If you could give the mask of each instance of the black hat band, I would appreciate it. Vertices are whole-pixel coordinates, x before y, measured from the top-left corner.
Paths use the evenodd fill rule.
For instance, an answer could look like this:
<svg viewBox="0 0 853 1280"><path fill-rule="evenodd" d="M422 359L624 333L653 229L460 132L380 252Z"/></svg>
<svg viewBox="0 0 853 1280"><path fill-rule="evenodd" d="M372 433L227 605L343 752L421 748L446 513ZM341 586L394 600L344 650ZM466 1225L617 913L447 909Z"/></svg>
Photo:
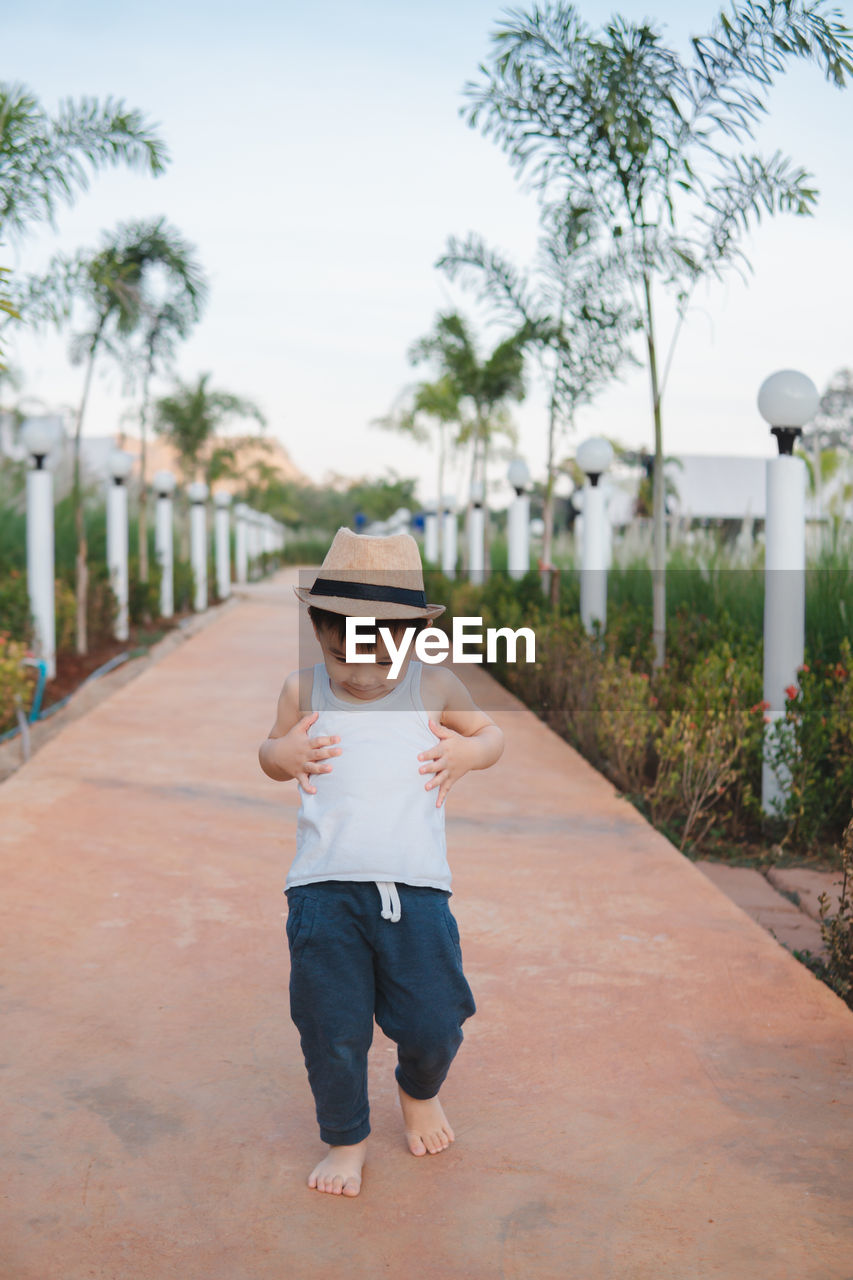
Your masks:
<svg viewBox="0 0 853 1280"><path fill-rule="evenodd" d="M390 586L384 586L317 577L311 589L311 595L389 602L420 608L428 608L424 591Z"/></svg>

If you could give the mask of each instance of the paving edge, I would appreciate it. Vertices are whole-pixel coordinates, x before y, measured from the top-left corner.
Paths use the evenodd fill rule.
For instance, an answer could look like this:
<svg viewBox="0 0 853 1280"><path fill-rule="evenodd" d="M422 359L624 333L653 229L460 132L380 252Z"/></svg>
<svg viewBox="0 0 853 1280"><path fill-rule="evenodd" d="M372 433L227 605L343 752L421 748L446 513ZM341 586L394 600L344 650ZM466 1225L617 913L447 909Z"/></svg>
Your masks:
<svg viewBox="0 0 853 1280"><path fill-rule="evenodd" d="M90 711L119 689L159 662L175 649L214 622L225 612L233 608L247 596L233 591L227 599L198 614L191 615L149 648L145 654L131 658L97 679L84 681L72 694L62 708L46 718L37 720L29 726L30 760L49 741L66 727ZM0 785L29 761L23 757L21 736L19 735L0 745Z"/></svg>

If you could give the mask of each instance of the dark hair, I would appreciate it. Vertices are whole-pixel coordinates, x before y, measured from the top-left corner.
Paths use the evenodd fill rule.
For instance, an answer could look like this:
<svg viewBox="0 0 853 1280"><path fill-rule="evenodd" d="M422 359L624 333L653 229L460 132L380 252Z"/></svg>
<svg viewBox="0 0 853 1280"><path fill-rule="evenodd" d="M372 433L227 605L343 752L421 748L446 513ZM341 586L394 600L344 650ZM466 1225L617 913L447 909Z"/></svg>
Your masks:
<svg viewBox="0 0 853 1280"><path fill-rule="evenodd" d="M323 609L317 606L308 605L308 614L318 631L341 645L345 643L346 631L346 615ZM415 627L416 633L428 626L429 620L421 616L409 619L376 619L377 635L379 626L388 628L396 641L408 627Z"/></svg>

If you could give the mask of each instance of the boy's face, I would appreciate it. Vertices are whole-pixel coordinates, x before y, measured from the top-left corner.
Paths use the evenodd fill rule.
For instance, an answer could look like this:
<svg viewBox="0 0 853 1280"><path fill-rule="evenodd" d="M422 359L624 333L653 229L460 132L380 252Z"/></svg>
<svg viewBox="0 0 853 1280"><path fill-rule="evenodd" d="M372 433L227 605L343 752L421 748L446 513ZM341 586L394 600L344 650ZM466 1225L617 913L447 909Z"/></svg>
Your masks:
<svg viewBox="0 0 853 1280"><path fill-rule="evenodd" d="M414 646L409 646L396 679L389 677L392 660L384 641L377 629L384 624L377 619L375 647L371 650L367 645L359 644L359 652L372 653L376 661L360 663L346 663L345 658L345 640L340 640L334 635L314 625L315 634L321 647L327 672L334 692L342 690L346 697L363 702L376 700L389 694L405 676ZM394 644L400 644L403 632L394 636Z"/></svg>

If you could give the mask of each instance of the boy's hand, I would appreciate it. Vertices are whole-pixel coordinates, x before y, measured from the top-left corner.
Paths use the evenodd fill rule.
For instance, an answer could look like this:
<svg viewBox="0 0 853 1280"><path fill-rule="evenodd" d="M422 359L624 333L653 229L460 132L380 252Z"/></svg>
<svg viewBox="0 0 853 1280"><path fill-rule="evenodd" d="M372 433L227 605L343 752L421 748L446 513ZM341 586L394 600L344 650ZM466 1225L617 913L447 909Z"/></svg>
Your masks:
<svg viewBox="0 0 853 1280"><path fill-rule="evenodd" d="M479 744L475 744L471 739L429 718L429 728L440 740L435 746L419 754L418 759L425 762L419 769L420 773L432 772L434 776L424 787L427 791L435 787L439 788L436 807L440 807L454 783L470 770L479 753Z"/></svg>
<svg viewBox="0 0 853 1280"><path fill-rule="evenodd" d="M316 711L300 719L288 732L276 741L275 757L277 762L296 779L307 793L316 795L316 787L309 784L309 775L332 771L332 765L321 763L330 757L341 755L341 748L333 746L341 740L339 735L309 738L308 731L320 713Z"/></svg>

